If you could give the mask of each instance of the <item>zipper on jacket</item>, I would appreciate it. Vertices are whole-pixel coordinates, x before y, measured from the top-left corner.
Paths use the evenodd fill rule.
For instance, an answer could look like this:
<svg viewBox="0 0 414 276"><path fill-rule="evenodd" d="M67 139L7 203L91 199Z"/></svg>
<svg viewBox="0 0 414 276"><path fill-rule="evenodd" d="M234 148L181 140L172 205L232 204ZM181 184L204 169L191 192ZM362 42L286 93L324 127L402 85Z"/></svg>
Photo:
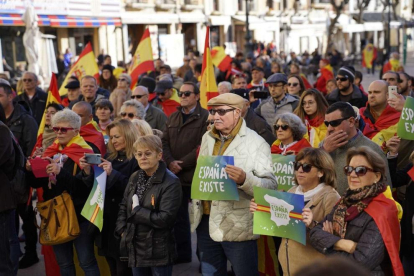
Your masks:
<svg viewBox="0 0 414 276"><path fill-rule="evenodd" d="M218 152L217 155L220 155L226 140L228 140L228 138L222 137L220 137L220 141L221 141L220 147Z"/></svg>
<svg viewBox="0 0 414 276"><path fill-rule="evenodd" d="M290 276L289 260L288 251L288 240L290 240L286 238L286 244L285 242L286 249L286 253L287 269L288 275Z"/></svg>
<svg viewBox="0 0 414 276"><path fill-rule="evenodd" d="M151 196L151 204L153 209L155 209L155 198L153 193Z"/></svg>

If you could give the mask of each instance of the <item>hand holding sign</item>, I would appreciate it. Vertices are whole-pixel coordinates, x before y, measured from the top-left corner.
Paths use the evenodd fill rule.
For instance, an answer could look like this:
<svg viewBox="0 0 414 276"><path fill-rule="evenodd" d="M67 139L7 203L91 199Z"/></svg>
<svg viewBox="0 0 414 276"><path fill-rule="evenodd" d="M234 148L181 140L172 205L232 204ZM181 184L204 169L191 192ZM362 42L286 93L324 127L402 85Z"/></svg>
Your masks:
<svg viewBox="0 0 414 276"><path fill-rule="evenodd" d="M227 165L225 169L230 179L234 180L237 183L235 184L241 185L245 182L246 176L246 174L243 169L240 168L232 165Z"/></svg>

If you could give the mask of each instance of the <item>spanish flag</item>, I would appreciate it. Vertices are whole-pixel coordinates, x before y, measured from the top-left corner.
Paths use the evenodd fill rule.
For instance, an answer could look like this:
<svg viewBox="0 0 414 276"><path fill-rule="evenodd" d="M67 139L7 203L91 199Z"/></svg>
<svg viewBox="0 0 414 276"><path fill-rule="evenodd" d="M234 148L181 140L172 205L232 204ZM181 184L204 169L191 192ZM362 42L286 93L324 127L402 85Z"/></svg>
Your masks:
<svg viewBox="0 0 414 276"><path fill-rule="evenodd" d="M371 69L373 65L373 61L376 60L377 56L377 51L373 44L369 43L368 43L364 49L362 53L363 58L362 61L362 66L367 68L370 69Z"/></svg>
<svg viewBox="0 0 414 276"><path fill-rule="evenodd" d="M201 80L200 87L200 103L203 108L207 109L207 102L212 98L218 95L218 90L215 78L214 70L212 60L210 53L209 40L209 26L207 26L205 43L203 59L202 68Z"/></svg>
<svg viewBox="0 0 414 276"><path fill-rule="evenodd" d="M48 95L45 107L45 111L42 118L39 128L37 136L37 141L32 153L36 150L37 147L42 147L43 135L46 119L46 114L47 108L49 104L54 103L61 104L62 102L57 86L57 80L55 74L52 74L51 82L50 83Z"/></svg>
<svg viewBox="0 0 414 276"><path fill-rule="evenodd" d="M59 90L59 95L63 95L67 94L67 89L63 87L65 87L68 81L69 77L76 76L80 81L83 76L88 75L94 76L98 81L99 77L99 69L95 59L94 53L93 53L91 44L89 42L80 55L78 59L69 72L66 77Z"/></svg>
<svg viewBox="0 0 414 276"><path fill-rule="evenodd" d="M105 155L106 151L106 147L104 139L102 132L97 123L93 120L90 121L90 122L80 128L80 134L85 141L94 144L99 150L102 156Z"/></svg>
<svg viewBox="0 0 414 276"><path fill-rule="evenodd" d="M138 81L138 77L142 74L151 71L155 71L155 67L154 67L152 47L150 37L150 33L147 27L138 45L132 60L131 65L129 69L129 73L131 76L131 84L130 88L133 89Z"/></svg>
<svg viewBox="0 0 414 276"><path fill-rule="evenodd" d="M231 70L231 68L232 58L229 56L225 54L225 50L224 47L218 46L214 47L213 47L211 51L212 62L220 71L225 72Z"/></svg>

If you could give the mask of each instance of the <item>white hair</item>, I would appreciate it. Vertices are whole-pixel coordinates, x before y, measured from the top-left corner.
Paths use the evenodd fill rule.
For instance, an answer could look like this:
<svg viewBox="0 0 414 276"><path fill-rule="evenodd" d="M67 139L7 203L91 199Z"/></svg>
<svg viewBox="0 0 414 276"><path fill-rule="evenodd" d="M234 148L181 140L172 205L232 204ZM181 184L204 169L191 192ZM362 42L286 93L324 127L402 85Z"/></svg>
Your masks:
<svg viewBox="0 0 414 276"><path fill-rule="evenodd" d="M133 100L129 100L124 102L122 106L121 105L120 113L124 112L126 107L131 106L135 108L137 117L141 118L143 120L145 119L146 111L145 113L145 108L142 103L134 99Z"/></svg>
<svg viewBox="0 0 414 276"><path fill-rule="evenodd" d="M69 123L70 126L77 130L79 130L81 126L81 121L80 116L73 111L69 109L66 108L66 109L59 111L53 116L52 121L52 125L53 127L60 123L64 122L65 123Z"/></svg>
<svg viewBox="0 0 414 276"><path fill-rule="evenodd" d="M221 81L218 85L218 87L223 86L225 86L229 91L232 90L232 86L230 82L224 81L222 83Z"/></svg>

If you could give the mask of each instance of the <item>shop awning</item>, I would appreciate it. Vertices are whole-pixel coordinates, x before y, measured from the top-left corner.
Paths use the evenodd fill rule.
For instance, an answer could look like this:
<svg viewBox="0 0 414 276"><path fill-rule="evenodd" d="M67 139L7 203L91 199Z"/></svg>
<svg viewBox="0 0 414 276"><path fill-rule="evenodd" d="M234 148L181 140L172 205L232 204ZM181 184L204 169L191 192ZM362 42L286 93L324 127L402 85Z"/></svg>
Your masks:
<svg viewBox="0 0 414 276"><path fill-rule="evenodd" d="M106 25L121 26L122 24L120 18L106 17L73 17L62 15L38 15L39 19L38 24L40 26L65 27L97 27ZM25 25L22 19L21 20L22 14L0 14L0 26L23 26Z"/></svg>

